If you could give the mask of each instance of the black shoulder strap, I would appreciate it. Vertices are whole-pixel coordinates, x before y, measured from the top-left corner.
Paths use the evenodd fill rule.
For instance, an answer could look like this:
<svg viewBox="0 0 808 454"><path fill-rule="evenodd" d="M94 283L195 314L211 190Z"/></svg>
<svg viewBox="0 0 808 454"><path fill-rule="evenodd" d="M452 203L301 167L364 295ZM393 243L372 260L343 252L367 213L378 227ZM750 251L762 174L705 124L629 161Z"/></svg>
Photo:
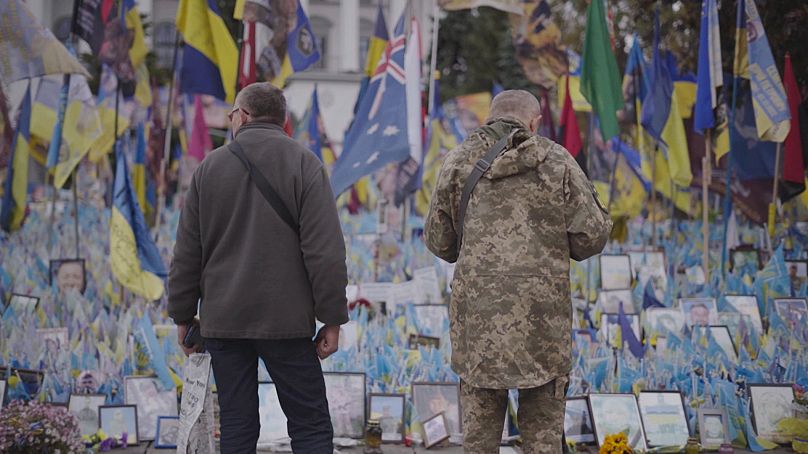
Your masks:
<svg viewBox="0 0 808 454"><path fill-rule="evenodd" d="M227 147L234 155L236 155L248 171L252 181L266 200L274 210L281 218L295 233L299 235L299 226L285 204L277 193L259 170L255 169L247 157L239 143L234 139Z"/></svg>
<svg viewBox="0 0 808 454"><path fill-rule="evenodd" d="M498 140L481 159L477 161L464 186L459 206L458 221L458 250L462 247L462 243L464 226L464 220L471 194L483 174L490 168L493 161L506 147L510 134L508 134Z"/></svg>

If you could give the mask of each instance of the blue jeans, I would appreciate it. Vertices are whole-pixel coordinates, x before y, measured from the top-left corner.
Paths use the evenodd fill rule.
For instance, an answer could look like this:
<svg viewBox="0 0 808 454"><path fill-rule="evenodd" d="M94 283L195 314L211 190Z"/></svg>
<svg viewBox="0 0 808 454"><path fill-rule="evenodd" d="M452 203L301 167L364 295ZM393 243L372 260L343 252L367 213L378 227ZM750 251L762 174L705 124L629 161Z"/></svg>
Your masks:
<svg viewBox="0 0 808 454"><path fill-rule="evenodd" d="M280 403L288 422L288 429L293 453L333 454L333 431L326 396L323 374L313 341L305 338L282 340L213 339L205 339L205 347L211 355L213 371L217 387L220 410L221 432L220 448L222 454L239 453L255 453L260 431L259 415L257 363L259 357L263 360L275 385Z"/></svg>

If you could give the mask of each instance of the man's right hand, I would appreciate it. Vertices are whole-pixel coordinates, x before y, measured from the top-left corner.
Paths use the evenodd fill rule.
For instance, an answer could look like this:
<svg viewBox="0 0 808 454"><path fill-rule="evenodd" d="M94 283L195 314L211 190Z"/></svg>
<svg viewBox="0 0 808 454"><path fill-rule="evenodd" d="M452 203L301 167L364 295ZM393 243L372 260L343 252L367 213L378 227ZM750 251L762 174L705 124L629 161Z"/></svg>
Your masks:
<svg viewBox="0 0 808 454"><path fill-rule="evenodd" d="M184 340L188 333L192 325L199 323L195 320L193 323L187 324L183 324L177 325L178 343L184 353L186 357L193 353L200 353L204 350L202 345L195 345L189 348L184 345Z"/></svg>
<svg viewBox="0 0 808 454"><path fill-rule="evenodd" d="M336 325L327 325L320 330L315 341L317 353L318 357L323 360L330 356L338 350L340 329L340 326Z"/></svg>

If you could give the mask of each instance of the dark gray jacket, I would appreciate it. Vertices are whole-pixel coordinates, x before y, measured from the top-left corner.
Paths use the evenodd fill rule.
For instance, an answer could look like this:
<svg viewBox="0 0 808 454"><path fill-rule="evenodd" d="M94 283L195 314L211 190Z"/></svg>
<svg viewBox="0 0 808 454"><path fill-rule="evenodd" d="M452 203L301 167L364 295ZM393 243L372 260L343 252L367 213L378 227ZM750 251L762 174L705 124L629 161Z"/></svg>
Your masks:
<svg viewBox="0 0 808 454"><path fill-rule="evenodd" d="M348 321L345 289L347 282L344 241L328 176L322 164L314 154L286 135L280 127L266 122L243 125L236 136L248 158L271 184L300 226L299 238L269 205L252 181L245 167L230 150L223 146L209 154L194 173L180 218L169 280L168 316L181 323L195 317L199 300L202 336L216 338L279 339L314 336L315 318L328 325L340 325Z"/></svg>

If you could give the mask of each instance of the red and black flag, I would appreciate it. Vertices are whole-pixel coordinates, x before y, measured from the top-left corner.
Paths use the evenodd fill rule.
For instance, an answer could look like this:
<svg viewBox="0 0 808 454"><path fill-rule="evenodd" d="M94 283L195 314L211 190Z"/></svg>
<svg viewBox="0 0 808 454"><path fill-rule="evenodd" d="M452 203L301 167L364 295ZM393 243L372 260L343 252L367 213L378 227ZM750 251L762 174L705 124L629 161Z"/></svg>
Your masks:
<svg viewBox="0 0 808 454"><path fill-rule="evenodd" d="M569 85L569 78L567 78L566 94L559 123L559 137L561 141L561 145L565 147L576 160L585 173L587 172L586 155L584 151L579 127L571 99Z"/></svg>
<svg viewBox="0 0 808 454"><path fill-rule="evenodd" d="M784 160L782 182L780 189L780 198L784 203L805 191L805 169L808 162L808 112L806 112L806 103L802 102L800 93L793 70L790 55L787 54L785 59L784 80L785 90L791 116L791 124L790 131L784 142Z"/></svg>

